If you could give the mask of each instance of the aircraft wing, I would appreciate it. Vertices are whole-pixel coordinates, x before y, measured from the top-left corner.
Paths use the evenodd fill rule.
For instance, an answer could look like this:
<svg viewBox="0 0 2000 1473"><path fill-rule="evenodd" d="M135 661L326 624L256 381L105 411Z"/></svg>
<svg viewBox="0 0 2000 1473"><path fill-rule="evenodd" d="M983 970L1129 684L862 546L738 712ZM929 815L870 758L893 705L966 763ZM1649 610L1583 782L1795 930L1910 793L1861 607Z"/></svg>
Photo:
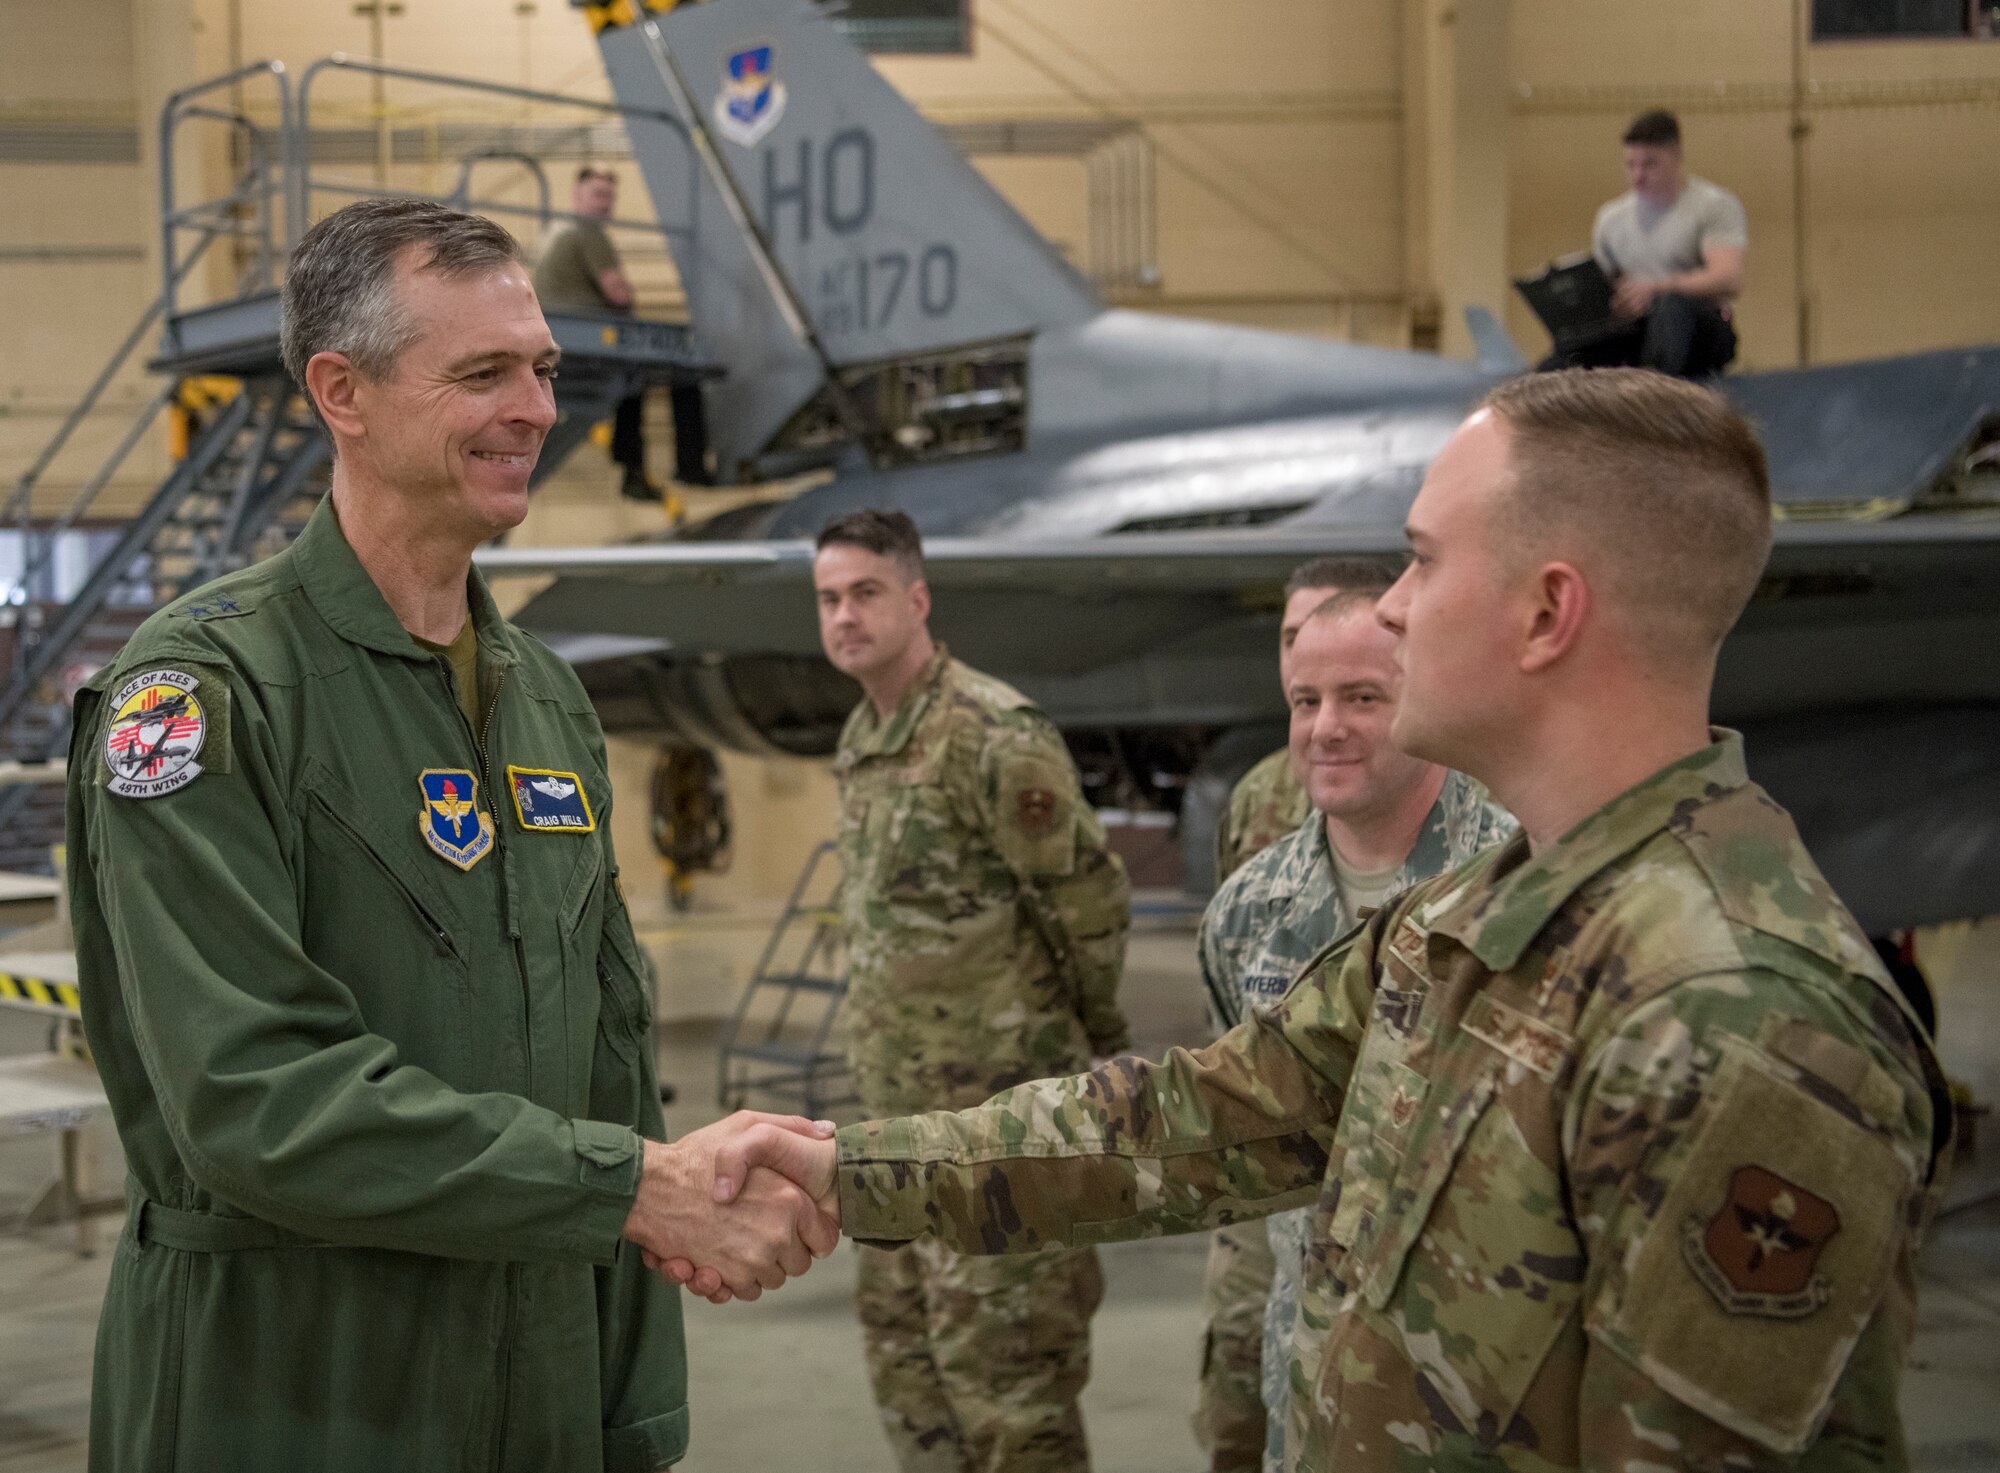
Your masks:
<svg viewBox="0 0 2000 1473"><path fill-rule="evenodd" d="M2000 518L1780 524L1765 580L1725 652L1717 704L1745 715L1836 708L1874 700L2000 698ZM1073 539L935 538L925 547L936 629L963 657L1017 683L1088 672L1144 650L1248 617L1261 628L1274 619L1288 573L1306 558L1328 552L1402 561L1402 535L1385 527L1328 526ZM819 657L808 542L676 542L599 548L491 550L477 559L488 577L554 576L518 616L523 625L587 664L586 641L607 639L687 657L761 654ZM1243 718L1269 717L1277 701L1273 690ZM1950 660L1911 660L1910 650L1951 650Z"/></svg>
<svg viewBox="0 0 2000 1473"><path fill-rule="evenodd" d="M1767 576L1725 648L1716 686L1715 719L1747 731L1754 772L1794 813L1830 879L1872 931L2000 912L2000 518L1780 524ZM1323 552L1401 558L1401 537L1383 527L1250 529L1056 541L940 538L926 546L936 632L961 656L1025 689L1067 730L1185 725L1224 729L1283 720L1270 662L1283 581L1300 560ZM610 729L805 755L827 752L856 690L819 658L807 542L770 542L487 551L478 560L489 577L555 577L516 617L577 664Z"/></svg>
<svg viewBox="0 0 2000 1473"><path fill-rule="evenodd" d="M1299 560L1322 548L1402 559L1400 534L1371 529L1347 534L1263 536L1252 530L1221 540L1210 534L1152 534L1127 540L1100 538L1034 542L992 539L936 539L926 542L927 576L938 606L932 625L965 659L1010 677L1086 672L1145 647L1244 613L1272 615L1281 601L1282 583ZM495 550L479 555L487 576L557 575L518 618L574 659L578 637L617 636L691 654L782 654L818 657L820 648L811 589L811 543L791 541L731 544L670 543L585 549Z"/></svg>

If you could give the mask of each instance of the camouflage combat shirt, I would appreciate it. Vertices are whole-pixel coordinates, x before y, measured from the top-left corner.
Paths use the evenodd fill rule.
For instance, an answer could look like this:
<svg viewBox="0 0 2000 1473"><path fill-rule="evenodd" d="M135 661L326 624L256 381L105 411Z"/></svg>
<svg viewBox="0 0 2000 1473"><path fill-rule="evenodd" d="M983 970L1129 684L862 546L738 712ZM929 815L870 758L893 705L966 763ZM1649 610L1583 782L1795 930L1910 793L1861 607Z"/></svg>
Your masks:
<svg viewBox="0 0 2000 1473"><path fill-rule="evenodd" d="M1252 858L1223 885L1205 912L1197 944L1203 981L1225 1025L1234 1025L1252 1007L1276 1002L1315 955L1356 922L1337 886L1325 819L1313 811L1292 833ZM1513 817L1486 797L1483 788L1461 774L1450 771L1405 863L1391 882L1391 895L1462 863L1517 831ZM1302 1208L1272 1215L1266 1222L1276 1267L1265 1311L1262 1365L1263 1399L1274 1417L1267 1442L1267 1464L1282 1453L1284 1412L1289 1400L1288 1367L1311 1232L1311 1210Z"/></svg>
<svg viewBox="0 0 2000 1473"><path fill-rule="evenodd" d="M842 795L838 839L844 874L840 904L849 958L848 1048L863 1105L882 1114L969 1105L1015 1083L1070 1072L1129 1046L1129 1030L1115 999L1129 923L1126 873L1082 793L1072 761L1054 725L1014 689L952 660L942 646L887 722L864 699L843 728L835 765Z"/></svg>
<svg viewBox="0 0 2000 1473"><path fill-rule="evenodd" d="M978 1109L851 1126L839 1135L842 1225L856 1238L892 1242L930 1233L963 1250L997 1252L1196 1230L1318 1198L1301 1322L1322 1332L1318 1356L1294 1359L1288 1467L1308 1470L1837 1469L1907 1466L1897 1404L1901 1354L1915 1321L1913 1253L1938 1196L1949 1118L1935 1056L1782 810L1747 779L1739 738L1720 739L1622 794L1537 856L1521 837L1401 896L1316 959L1278 1006L1257 1010L1214 1046L1017 1088Z"/></svg>
<svg viewBox="0 0 2000 1473"><path fill-rule="evenodd" d="M1216 833L1216 877L1218 887L1251 858L1294 831L1311 811L1307 796L1292 769L1287 748L1281 748L1255 763L1233 788Z"/></svg>

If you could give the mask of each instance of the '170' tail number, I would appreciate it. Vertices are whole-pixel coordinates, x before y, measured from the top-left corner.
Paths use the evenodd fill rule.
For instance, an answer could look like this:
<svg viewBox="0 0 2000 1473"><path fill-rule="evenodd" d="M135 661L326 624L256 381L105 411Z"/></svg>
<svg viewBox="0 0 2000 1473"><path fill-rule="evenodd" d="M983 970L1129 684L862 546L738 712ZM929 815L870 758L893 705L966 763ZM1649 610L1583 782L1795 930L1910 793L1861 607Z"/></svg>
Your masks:
<svg viewBox="0 0 2000 1473"><path fill-rule="evenodd" d="M929 245L913 263L909 253L896 249L845 260L821 269L813 313L820 331L830 337L888 328L897 313L911 303L927 317L943 317L956 305L958 286L958 259L951 245L940 243Z"/></svg>

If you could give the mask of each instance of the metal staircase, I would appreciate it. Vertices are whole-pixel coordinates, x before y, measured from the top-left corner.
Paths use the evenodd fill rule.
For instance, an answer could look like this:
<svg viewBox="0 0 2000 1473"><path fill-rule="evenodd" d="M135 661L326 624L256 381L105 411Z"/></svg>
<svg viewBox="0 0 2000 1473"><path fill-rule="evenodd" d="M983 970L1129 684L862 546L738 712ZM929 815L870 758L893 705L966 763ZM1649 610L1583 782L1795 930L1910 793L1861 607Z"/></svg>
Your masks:
<svg viewBox="0 0 2000 1473"><path fill-rule="evenodd" d="M0 639L12 632L12 665L0 679L0 758L39 764L66 754L74 687L113 657L147 615L208 581L277 551L298 534L327 485L331 449L280 361L278 283L284 259L316 211L383 190L313 173L314 136L305 98L315 77L332 71L396 78L620 114L619 106L332 58L307 69L297 105L283 65L259 62L169 98L161 116L163 288L0 507L0 531L21 543L21 572L0 588ZM542 480L627 396L650 384L689 386L717 372L699 362L685 326L627 318L550 313L550 328L565 356L557 390L558 421L543 448L535 479ZM53 517L34 513L34 490L157 322L159 352L147 366L164 380L66 507ZM77 534L103 528L93 510L102 492L169 408L183 417L179 459L137 512L104 541L79 584L57 586L61 555ZM0 787L0 869L46 873L64 824L61 785L17 782ZM231 184L216 198L177 203L172 169L184 125L221 124L231 137ZM183 308L180 289L220 242L234 252L234 291L218 303ZM469 198L469 165L494 153L479 147L447 201L456 207L549 220L547 186L534 159L506 154L534 172L540 187L540 208ZM251 84L267 84L275 91L275 126L252 119L241 98ZM221 385L198 406L183 390L195 382ZM236 100L232 109L211 104L225 90Z"/></svg>
<svg viewBox="0 0 2000 1473"><path fill-rule="evenodd" d="M188 453L97 561L81 588L17 653L15 669L0 692L0 753L23 762L58 759L67 747L73 678L110 661L147 614L208 581L282 546L300 531L322 491L327 447L288 380L279 374L246 381L191 440ZM18 785L0 791L0 870L41 870L62 823L61 788ZM44 570L32 563L23 584ZM42 561L57 545L50 537Z"/></svg>
<svg viewBox="0 0 2000 1473"><path fill-rule="evenodd" d="M815 1118L856 1100L843 1053L832 1045L833 1030L847 989L840 927L833 900L839 883L839 862L830 864L831 886L822 877L822 865L834 854L834 844L822 841L807 860L721 1038L718 1060L718 1104L725 1109L741 1109L753 1095L766 1097L779 1108Z"/></svg>

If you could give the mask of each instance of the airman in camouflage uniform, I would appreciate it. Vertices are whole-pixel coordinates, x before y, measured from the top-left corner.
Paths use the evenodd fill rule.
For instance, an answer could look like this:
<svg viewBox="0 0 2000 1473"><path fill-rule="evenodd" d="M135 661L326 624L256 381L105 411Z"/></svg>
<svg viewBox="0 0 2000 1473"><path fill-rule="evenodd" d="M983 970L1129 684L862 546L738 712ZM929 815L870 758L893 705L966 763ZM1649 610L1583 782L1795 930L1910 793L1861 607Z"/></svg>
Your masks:
<svg viewBox="0 0 2000 1473"><path fill-rule="evenodd" d="M1261 1224L1253 1222L1219 1229L1212 1236L1202 1289L1204 1334L1198 1403L1193 1422L1196 1439L1209 1460L1210 1473L1251 1473L1263 1464L1269 1422L1262 1393L1264 1320L1274 1269L1269 1236ZM1235 785L1217 825L1215 874L1218 890L1245 862L1295 831L1312 810L1284 747L1256 762ZM1280 688L1287 686L1289 657L1300 629L1316 607L1345 588L1383 588L1388 582L1381 565L1365 559L1319 557L1298 566L1288 581L1280 621ZM1227 1010L1216 1017L1224 1028L1235 1019Z"/></svg>
<svg viewBox="0 0 2000 1473"><path fill-rule="evenodd" d="M1218 892L1204 918L1198 945L1203 981L1226 1021L1233 1026L1252 1008L1277 1001L1316 954L1357 923L1336 882L1325 818L1315 812L1290 835L1251 860ZM1288 1367L1311 1234L1311 1210L1302 1208L1273 1215L1264 1222L1272 1265L1261 1318L1261 1395L1268 1415L1264 1459L1267 1469L1282 1467L1286 1409L1290 1401ZM1389 886L1392 894L1458 865L1515 832L1514 820L1465 775L1450 772L1412 851ZM1255 1223L1231 1231L1255 1232Z"/></svg>
<svg viewBox="0 0 2000 1473"><path fill-rule="evenodd" d="M846 1024L848 1053L864 1108L883 1114L962 1107L1025 1080L1069 1073L1130 1046L1128 1025L1115 1000L1128 924L1128 887L1056 728L1018 692L955 661L939 644L886 719L864 698L839 739L841 901L849 969ZM864 1248L858 1296L872 1381L887 1433L904 1473L1058 1473L1088 1468L1078 1397L1088 1377L1088 1327L1103 1290L1094 1249L1058 1246L1024 1258L969 1257L947 1245L920 1242L890 1252Z"/></svg>
<svg viewBox="0 0 2000 1473"><path fill-rule="evenodd" d="M1234 786L1216 833L1216 874L1218 887L1251 858L1294 831L1311 811L1308 799L1290 763L1288 750L1281 748L1256 762Z"/></svg>
<svg viewBox="0 0 2000 1473"><path fill-rule="evenodd" d="M843 729L834 766L841 790L842 913L849 961L848 1035L853 1067L864 1106L887 1113L971 1105L1012 1084L1064 1072L1130 1046L1129 1027L1116 1001L1129 915L1125 872L1082 794L1068 751L1052 724L1017 691L950 658L940 644L927 667L887 722L863 701Z"/></svg>
<svg viewBox="0 0 2000 1473"><path fill-rule="evenodd" d="M1523 836L1407 893L1328 949L1275 1007L1260 1009L1209 1049L1021 1086L976 1109L849 1126L836 1138L842 1230L883 1244L928 1235L962 1251L1025 1251L1204 1228L1317 1199L1312 1250L1294 1355L1287 1466L1299 1470L1758 1468L1904 1467L1896 1398L1900 1353L1914 1323L1913 1251L1942 1187L1934 1165L1950 1127L1936 1061L1857 927L1812 864L1786 814L1746 777L1740 739L1720 732L1712 744L1639 783L1534 856Z"/></svg>
<svg viewBox="0 0 2000 1473"><path fill-rule="evenodd" d="M831 1142L756 1126L717 1151L718 1194L727 1201L758 1165L776 1167L863 1240L924 1236L993 1253L1197 1229L1319 1200L1292 1361L1287 1466L1306 1470L1837 1470L1908 1466L1897 1407L1900 1354L1915 1323L1914 1253L1939 1197L1952 1124L1947 1089L1928 1039L1775 802L1748 780L1740 738L1704 727L1718 650L1758 584L1772 543L1768 468L1748 420L1714 391L1645 371L1526 375L1500 385L1440 451L1406 520L1412 561L1375 613L1399 642L1395 748L1482 777L1522 823L1523 835L1389 902L1310 964L1288 993L1205 1050L1017 1087L981 1108L852 1126Z"/></svg>

